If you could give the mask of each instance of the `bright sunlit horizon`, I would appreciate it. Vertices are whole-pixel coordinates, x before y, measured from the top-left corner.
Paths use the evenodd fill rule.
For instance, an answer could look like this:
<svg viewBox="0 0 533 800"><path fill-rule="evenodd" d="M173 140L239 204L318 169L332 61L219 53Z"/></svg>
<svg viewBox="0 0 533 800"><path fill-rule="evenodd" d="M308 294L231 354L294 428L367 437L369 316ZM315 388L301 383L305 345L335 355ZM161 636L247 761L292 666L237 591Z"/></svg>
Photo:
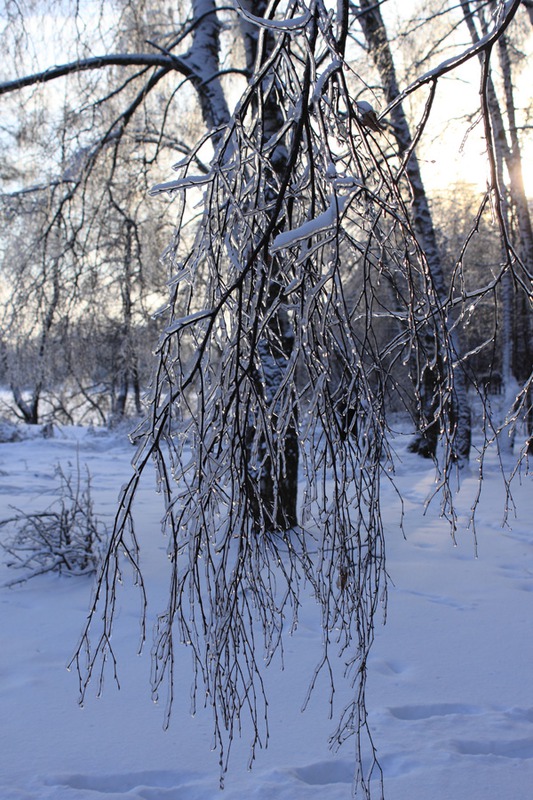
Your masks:
<svg viewBox="0 0 533 800"><path fill-rule="evenodd" d="M489 164L485 144L480 138L476 136L476 141L467 141L462 148L459 138L454 136L432 143L430 153L425 149L421 149L421 164L426 188L431 191L442 190L463 183L471 186L481 191L485 190L490 180ZM521 150L522 170L525 192L528 199L533 198L533 142L525 141L522 145Z"/></svg>

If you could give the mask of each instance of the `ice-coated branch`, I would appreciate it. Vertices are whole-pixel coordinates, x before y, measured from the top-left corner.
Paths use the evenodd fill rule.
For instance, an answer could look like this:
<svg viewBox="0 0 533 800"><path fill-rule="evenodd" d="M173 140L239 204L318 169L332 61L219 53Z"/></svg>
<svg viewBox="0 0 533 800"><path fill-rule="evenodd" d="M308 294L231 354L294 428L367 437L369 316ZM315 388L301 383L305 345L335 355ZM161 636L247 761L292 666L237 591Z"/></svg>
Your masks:
<svg viewBox="0 0 533 800"><path fill-rule="evenodd" d="M388 105L382 115L388 114L394 108L402 103L411 94L417 91L424 85L433 83L445 75L455 70L466 62L476 57L485 50L489 51L506 30L514 18L523 0L508 0L500 5L500 12L494 24L493 28L477 41L468 47L461 53L442 62L417 78L408 86Z"/></svg>
<svg viewBox="0 0 533 800"><path fill-rule="evenodd" d="M0 95L12 93L24 88L49 82L65 76L91 70L100 70L107 67L116 66L131 67L135 66L158 67L167 70L175 70L190 78L192 74L191 69L183 58L169 55L145 53L133 54L116 54L97 56L70 62L66 64L50 67L44 70L9 81L0 82Z"/></svg>
<svg viewBox="0 0 533 800"><path fill-rule="evenodd" d="M245 19L257 27L273 31L296 33L302 31L309 23L312 17L311 11L307 10L302 14L296 17L290 17L282 19L271 19L255 15L245 8L241 3L236 0L235 5L238 13Z"/></svg>
<svg viewBox="0 0 533 800"><path fill-rule="evenodd" d="M433 110L431 91L418 132L412 138L407 127L395 143L379 131L365 101L352 100L365 85L346 66L343 56L347 6L336 26L334 13L322 6L292 0L285 21L255 20L256 12L274 13L277 4L258 3L242 14L249 82L233 115L228 116L217 80L202 109L205 121L218 119L213 157L202 176L194 168L195 151L180 162L177 179L157 183L151 194L169 193L176 197L180 223L166 255L172 276L147 414L136 434L139 444L132 477L122 493L111 542L77 658L82 693L106 656L115 670L111 643L121 559L129 563L146 602L133 519L133 503L142 477L153 462L166 510L161 524L168 544L168 596L157 617L152 648L152 691L156 698L167 688L166 721L170 719L175 689L175 663L181 649L189 648L193 658L192 707L204 703L211 711L222 776L236 735L249 735L250 763L269 736L264 670L282 650L288 632L298 636L300 593L313 593L324 641L309 691L322 674L329 676L331 706L339 657L353 689L330 737L333 746L355 741L355 781L365 799L382 790L376 750L366 708L366 677L375 628L386 602L385 535L380 493L383 480L393 480L394 451L388 413L389 399L427 428L434 425L440 443L438 485L453 530L456 520L449 488L457 451L457 373L464 367L453 337L463 302L482 298L488 287L450 291L446 273L436 274L410 192L421 190L406 165ZM195 27L197 50L186 59L203 87L218 68L219 32L212 0L198 0L193 9L210 25ZM480 50L472 48L421 77L388 106L393 110L407 95L460 65ZM483 47L488 52L519 4L510 1ZM429 401L422 423L413 411L425 391ZM287 497L288 476L296 480L292 497Z"/></svg>

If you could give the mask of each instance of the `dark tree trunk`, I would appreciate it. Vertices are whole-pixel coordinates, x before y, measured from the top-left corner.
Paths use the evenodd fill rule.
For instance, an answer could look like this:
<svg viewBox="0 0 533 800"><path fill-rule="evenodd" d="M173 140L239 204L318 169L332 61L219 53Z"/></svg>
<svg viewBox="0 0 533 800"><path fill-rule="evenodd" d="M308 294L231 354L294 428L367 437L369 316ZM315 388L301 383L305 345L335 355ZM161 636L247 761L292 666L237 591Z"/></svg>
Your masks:
<svg viewBox="0 0 533 800"><path fill-rule="evenodd" d="M21 415L24 422L31 425L35 425L39 424L39 406L41 394L41 387L39 386L33 388L32 395L29 402L26 402L23 397L20 388L16 385L12 383L11 388L14 402Z"/></svg>
<svg viewBox="0 0 533 800"><path fill-rule="evenodd" d="M250 472L257 475L259 491L252 503L253 513L268 529L280 531L289 530L298 524L297 503L299 452L297 408L295 403L289 411L290 419L279 420L279 409L272 408L273 419L272 430L284 428L284 440L269 443L263 436L259 450L259 465L250 464ZM272 406L276 392L282 381L293 349L294 337L285 307L280 303L279 288L283 283L275 273L265 294L262 313L269 321L265 330L269 334L258 342L258 349L264 381L257 389L264 394L267 405ZM261 51L259 49L259 29L243 20L241 24L249 76L271 55L274 45L273 37L270 33L264 34ZM263 132L263 143L268 142L284 123L280 102L283 96L283 87L275 81L270 89L262 110ZM275 187L282 177L288 164L288 150L281 141L270 159L271 178L267 181L271 188L265 192L266 204L275 202ZM242 3L254 16L263 16L268 4L262 0L254 2ZM273 236L278 232L274 227Z"/></svg>

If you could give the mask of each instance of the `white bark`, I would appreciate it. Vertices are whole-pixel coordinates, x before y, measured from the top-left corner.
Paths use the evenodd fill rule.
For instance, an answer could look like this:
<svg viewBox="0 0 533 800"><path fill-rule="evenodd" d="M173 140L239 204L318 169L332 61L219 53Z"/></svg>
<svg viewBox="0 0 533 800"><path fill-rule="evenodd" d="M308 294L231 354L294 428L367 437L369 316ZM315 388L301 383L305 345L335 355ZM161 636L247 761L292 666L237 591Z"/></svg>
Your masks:
<svg viewBox="0 0 533 800"><path fill-rule="evenodd" d="M516 298L516 293L522 286L527 295L531 290L531 277L533 273L533 232L527 199L524 187L521 151L516 118L512 74L512 65L505 34L498 38L498 49L503 80L505 106L507 122L506 126L495 86L488 67L480 53L482 66L486 72L482 87L483 99L487 106L492 128L492 136L488 137L489 154L493 150L493 188L500 213L503 273L502 278L502 328L501 343L502 375L504 406L499 426L502 430L501 445L505 450L513 451L516 429L515 410L521 383L527 379L531 371L531 362L521 365L516 365L515 340L516 316L522 309ZM464 19L474 45L482 40L474 22L477 18L483 37L487 35L487 25L483 7L478 8L467 0L461 0ZM523 269L519 265L512 248L511 235L511 211L507 198L504 165L508 168L510 203L515 208L518 225L518 253ZM532 353L530 313L524 325L527 332L526 352ZM494 2L491 9L495 11Z"/></svg>
<svg viewBox="0 0 533 800"><path fill-rule="evenodd" d="M407 119L402 103L398 101L400 94L393 57L385 26L379 7L371 0L360 0L360 22L372 56L379 72L390 111L392 126L399 152L404 158L404 167L410 183L412 195L411 200L413 221L427 265L431 281L440 302L446 304L448 290L428 200ZM438 395L444 390L439 385L450 380L452 385L450 400L450 425L445 434L450 437L456 457L461 463L469 459L471 436L471 418L466 388L466 380L461 361L461 347L456 333L442 331L442 336L449 336L456 366L450 375L450 365L445 363L437 352L441 345L438 332L429 334L427 350L428 365L423 367L418 390L421 408L420 425L426 428L424 433L415 435L412 449L426 456L435 456L441 422L437 417L437 407L443 407Z"/></svg>
<svg viewBox="0 0 533 800"><path fill-rule="evenodd" d="M187 64L192 70L194 76L192 80L197 90L200 104L205 124L208 130L223 128L227 125L230 118L230 112L219 76L220 70L220 25L217 15L216 3L212 0L193 0L193 18L197 22L194 32L192 45L186 57Z"/></svg>

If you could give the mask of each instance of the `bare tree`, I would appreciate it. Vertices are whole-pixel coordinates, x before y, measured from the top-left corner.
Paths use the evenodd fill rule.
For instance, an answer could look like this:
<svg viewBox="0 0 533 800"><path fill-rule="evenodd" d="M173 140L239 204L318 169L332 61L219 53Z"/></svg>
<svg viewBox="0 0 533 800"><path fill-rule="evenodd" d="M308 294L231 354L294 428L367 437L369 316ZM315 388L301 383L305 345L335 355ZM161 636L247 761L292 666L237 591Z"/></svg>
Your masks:
<svg viewBox="0 0 533 800"><path fill-rule="evenodd" d="M9 16L2 35L6 53L12 52L12 62L6 59L2 69L29 69L23 78L3 82L6 125L1 145L5 154L2 249L5 272L10 274L9 297L5 304L2 325L3 356L17 414L29 422L39 422L44 414L68 420L82 402L106 419L118 419L126 407L127 393L133 393L135 406L140 407L138 326L147 326L152 313L163 301L165 293L155 298L165 284L165 267L157 267L164 240L170 238L171 230L160 203L146 201L148 170L171 153L189 152L170 111L175 85L162 92L161 82L177 63L180 74L193 81L194 68L169 53L165 57L168 70L148 69L138 71L138 52L128 54L153 35L166 44L166 12L160 9L155 26L149 4L134 7L125 3L120 14L115 10L101 16L99 27L88 29L74 8L72 15L59 11L58 29L65 29L65 51L88 51L113 35L120 50L116 59L81 58L51 72L64 88L63 95L48 83L49 70L32 71L30 29L36 29L42 7L44 29L54 11L43 4L20 5L18 13ZM98 332L104 327L115 328L117 347L121 352L112 381L83 371L90 359L79 359L79 347L63 337L79 334L85 322L85 343L97 347ZM176 45L186 36L196 37L195 29L185 25ZM36 58L42 60L45 49L36 47ZM125 75L121 64L132 65L131 74ZM155 41L151 46L158 57L162 54ZM171 15L168 24L172 30L178 23ZM194 131L195 122L188 120L187 126ZM18 102L8 102L15 92ZM13 158L18 146L20 159Z"/></svg>
<svg viewBox="0 0 533 800"><path fill-rule="evenodd" d="M354 81L342 58L344 16L335 23L321 8L294 4L284 19L257 18L242 9L244 18L276 41L258 65L205 174L196 175L191 159L183 160L176 179L157 186L153 192L174 192L181 198L182 220L187 218L188 197L203 188L203 217L192 249L180 247L179 229L172 250L175 291L165 336L161 340L151 415L139 432L140 444L135 473L125 490L89 624L76 657L83 691L100 663L113 653L110 640L120 553L124 552L141 582L131 507L145 466L155 458L167 505L165 525L172 543L169 605L159 618L154 647L153 691L158 694L165 680L170 684L168 714L172 704L175 648L182 642L192 647L197 671L194 687L211 701L222 769L226 769L228 748L246 712L252 719L252 752L268 738L260 664L279 648L285 626L297 627L299 586L304 579L312 586L323 614L324 655L316 670L328 669L335 650L341 651L354 685L354 699L342 715L331 743L356 736L356 786L370 797L370 777L379 768L366 715L365 679L376 614L385 596L384 547L378 488L391 461L383 385L392 364L412 353L423 370L429 330L443 360L437 412L448 445L442 470L445 495L458 427L452 419L456 349L448 333L448 300L437 288L402 193L403 160L391 164L382 151L379 134L352 101ZM282 442L292 424L297 424L303 480L301 524L289 532L273 533L268 515L261 516L260 469L267 464L274 484L284 479L286 464ZM485 49L488 53L519 7L516 3L506 5L485 40L415 81L393 104ZM262 111L268 107L269 93L283 85L283 101L275 106L283 117L267 139ZM342 265L348 261L361 276L359 296L347 298ZM375 290L380 280L395 283L402 303L386 304L382 290ZM383 343L381 317L396 319L395 336ZM281 320L288 320L294 344L286 351ZM264 352L280 354L274 381ZM353 417L348 437L341 416L348 406ZM283 147L282 171L271 166ZM363 754L370 749L370 769L363 769Z"/></svg>
<svg viewBox="0 0 533 800"><path fill-rule="evenodd" d="M489 140L492 146L492 178L497 195L496 211L503 218L500 223L509 233L509 241L502 241L501 279L502 299L502 331L501 342L503 387L511 406L520 384L526 383L526 390L520 393L508 420L511 430L507 430L501 442L512 448L517 417L525 413L531 427L531 399L527 389L533 369L532 328L531 310L526 299L531 293L531 276L533 272L533 230L524 186L521 149L513 85L513 69L508 37L505 32L499 39L497 47L502 78L501 101L493 76L491 67L480 52L483 74L481 91ZM462 0L461 5L465 22L474 45L487 35L489 24L488 15L496 12L496 3L482 4ZM516 220L516 227L512 221L513 214ZM530 436L529 450L533 441Z"/></svg>
<svg viewBox="0 0 533 800"><path fill-rule="evenodd" d="M392 50L379 4L366 0L360 0L358 18L371 56L375 63L382 83L386 102L391 105L390 122L399 155L404 159L402 168L409 183L413 223L417 236L426 258L432 281L440 301L445 304L449 289L437 240L437 236L415 149L415 145L402 103L398 101L400 94ZM411 450L427 457L435 457L442 426L439 383L446 380L445 356L439 352L439 341L434 339L430 334L416 391L419 424L417 433L411 444ZM470 412L466 391L466 379L463 369L459 366L454 377L454 388L450 400L452 407L450 418L457 430L456 441L456 457L463 462L468 460L471 446L471 427ZM455 351L455 361L460 365L462 361L460 344L456 333L451 333L451 342ZM426 114L430 110L432 99L430 94Z"/></svg>
<svg viewBox="0 0 533 800"><path fill-rule="evenodd" d="M2 217L5 227L2 244L3 268L7 291L1 315L2 345L4 366L17 413L25 422L36 425L40 420L43 395L61 357L60 345L55 334L68 316L68 308L75 300L76 267L74 258L65 258L64 232L59 228L51 235L46 234L48 214L53 195L46 191L10 194L2 204Z"/></svg>
<svg viewBox="0 0 533 800"><path fill-rule="evenodd" d="M125 412L129 394L133 396L133 406L140 412L140 373L143 354L153 349L153 341L142 344L139 331L146 328L148 338L154 335L150 317L165 297L166 271L159 261L165 235L171 236L171 228L154 215L154 203L148 204L138 185L128 186L131 176L120 175L117 167L111 181L100 166L93 179L104 176L105 193L94 202L91 191L64 201L71 188L70 180L6 193L2 199L1 215L4 224L1 244L5 286L5 299L1 313L4 370L12 392L14 409L26 422L34 424L50 418L59 421L79 419L77 409L94 407L104 420L118 420ZM116 353L112 366L101 351L101 332L104 328L113 336ZM96 364L90 352L98 349L100 353ZM79 347L80 336L84 339L84 348ZM150 372L144 368L144 381Z"/></svg>
<svg viewBox="0 0 533 800"><path fill-rule="evenodd" d="M134 525L133 503L148 465L154 462L165 505L163 527L169 542L169 601L158 617L153 646L152 688L155 696L168 687L167 718L172 711L176 651L189 646L194 656L193 702L200 698L211 706L222 773L226 770L233 737L250 723L251 755L269 739L262 669L282 647L285 633L297 629L300 592L311 586L322 618L323 652L310 684L310 693L321 670L333 676L333 661L340 653L354 692L331 737L333 747L352 737L355 743L355 788L368 798L380 769L366 711L365 682L376 619L386 600L385 548L379 489L394 464L385 395L392 384L399 394L411 370L419 387L431 352L439 378L432 392L432 414L440 430L439 477L444 509L455 526L450 479L458 451L457 376L464 367L453 339L453 324L486 290L442 289L436 281L418 224L413 223L405 154L382 132L383 122L361 96L367 82L350 68L346 49L362 10L342 1L335 14L321 4L292 0L281 9L278 4L238 6L244 61L237 71L246 81L235 110L230 114L220 62L221 11L211 0L197 0L184 27L159 40L150 52L87 57L2 84L0 94L75 73L112 68L129 69L116 92L138 82L137 93L85 162L89 171L105 149L114 155L147 96L170 75L192 83L208 132L176 165L177 176L156 185L151 193L174 195L178 225L165 257L173 272L148 413L137 432L138 447L132 477L124 489L88 621L74 659L83 696L92 677L101 682L108 666L118 674L111 636L123 563L130 564L141 592L144 636L146 598ZM438 81L465 62L483 53L485 64L519 8L519 0L500 3L487 33L465 50L439 64L390 99L385 115L390 120L407 97L429 86L429 97L408 154L424 133ZM286 443L296 443L299 462L298 505L289 507L286 489L294 475L296 454ZM522 269L511 246L504 214L500 214L501 238L515 275Z"/></svg>

